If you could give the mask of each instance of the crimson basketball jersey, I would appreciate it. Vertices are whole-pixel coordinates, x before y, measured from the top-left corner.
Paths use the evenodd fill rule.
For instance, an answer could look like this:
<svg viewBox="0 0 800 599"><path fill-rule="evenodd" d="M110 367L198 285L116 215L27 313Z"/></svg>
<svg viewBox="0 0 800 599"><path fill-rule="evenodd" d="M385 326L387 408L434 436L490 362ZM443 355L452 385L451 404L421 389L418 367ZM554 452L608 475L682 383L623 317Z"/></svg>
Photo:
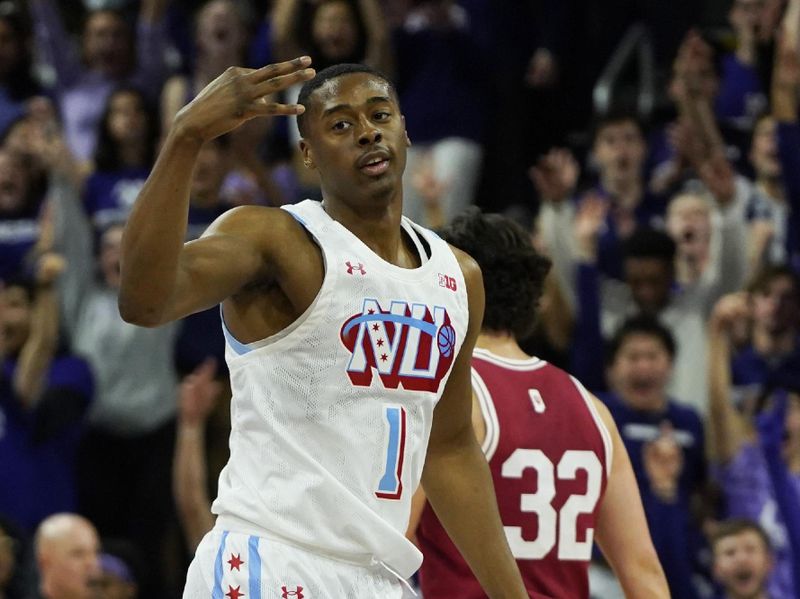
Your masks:
<svg viewBox="0 0 800 599"><path fill-rule="evenodd" d="M472 383L486 426L486 436L482 447L490 466L500 514L509 543L531 597L567 599L588 598L588 566L592 552L593 535L600 502L605 489L612 458L611 437L583 386L562 370L536 358L521 360L500 357L481 349L475 349L472 363ZM482 598L486 596L428 504L416 531L424 559L420 574L420 585L424 598Z"/></svg>

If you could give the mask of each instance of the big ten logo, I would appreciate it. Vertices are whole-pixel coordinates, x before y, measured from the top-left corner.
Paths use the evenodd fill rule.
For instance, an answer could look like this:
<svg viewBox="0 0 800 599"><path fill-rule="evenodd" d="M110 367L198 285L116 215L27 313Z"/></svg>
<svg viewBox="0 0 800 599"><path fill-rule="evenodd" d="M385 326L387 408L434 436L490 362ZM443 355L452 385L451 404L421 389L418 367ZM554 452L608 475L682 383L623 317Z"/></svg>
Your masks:
<svg viewBox="0 0 800 599"><path fill-rule="evenodd" d="M352 354L346 371L353 385L368 386L372 384L373 370L377 372L385 388L397 388L401 385L406 390L427 391L436 392L441 381L454 359L456 340L456 334L446 310L443 306L434 306L432 310L424 304L392 300L388 310L384 310L376 299L365 299L361 313L352 316L343 325L340 332L341 341Z"/></svg>
<svg viewBox="0 0 800 599"><path fill-rule="evenodd" d="M439 272L438 276L439 280L439 286L444 287L453 291L457 291L457 284L455 278L445 274Z"/></svg>

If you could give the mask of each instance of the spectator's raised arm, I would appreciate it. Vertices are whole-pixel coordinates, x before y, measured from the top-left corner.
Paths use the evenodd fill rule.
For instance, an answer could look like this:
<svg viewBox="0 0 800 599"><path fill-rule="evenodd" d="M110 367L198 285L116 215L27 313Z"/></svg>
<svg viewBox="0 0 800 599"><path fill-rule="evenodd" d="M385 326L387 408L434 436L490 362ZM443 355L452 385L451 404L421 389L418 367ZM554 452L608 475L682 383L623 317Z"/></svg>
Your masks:
<svg viewBox="0 0 800 599"><path fill-rule="evenodd" d="M35 35L38 50L44 62L55 70L57 88L63 89L72 85L78 78L82 72L82 68L79 55L68 34L64 27L58 7L53 0L30 0L30 10L35 26Z"/></svg>

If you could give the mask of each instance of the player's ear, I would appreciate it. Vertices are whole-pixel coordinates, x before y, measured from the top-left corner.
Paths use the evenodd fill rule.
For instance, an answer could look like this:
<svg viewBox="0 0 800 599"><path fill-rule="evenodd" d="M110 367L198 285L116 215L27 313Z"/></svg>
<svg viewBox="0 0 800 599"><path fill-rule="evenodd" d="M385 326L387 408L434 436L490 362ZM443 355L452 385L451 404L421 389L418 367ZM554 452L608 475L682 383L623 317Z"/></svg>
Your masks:
<svg viewBox="0 0 800 599"><path fill-rule="evenodd" d="M315 166L311 149L308 143L302 138L299 142L299 148L301 152L303 159L303 163L306 168L310 170L315 169Z"/></svg>
<svg viewBox="0 0 800 599"><path fill-rule="evenodd" d="M412 143L409 136L407 132L405 121L405 117L401 114L401 121L403 126L405 139L406 146L409 147L413 144Z"/></svg>

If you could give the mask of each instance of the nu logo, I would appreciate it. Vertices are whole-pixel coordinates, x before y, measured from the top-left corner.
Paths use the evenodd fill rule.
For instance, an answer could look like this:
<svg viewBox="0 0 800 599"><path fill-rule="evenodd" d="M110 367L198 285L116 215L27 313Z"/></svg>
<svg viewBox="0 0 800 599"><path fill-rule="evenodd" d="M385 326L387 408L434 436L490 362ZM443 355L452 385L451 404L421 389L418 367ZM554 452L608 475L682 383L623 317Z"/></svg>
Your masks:
<svg viewBox="0 0 800 599"><path fill-rule="evenodd" d="M443 377L448 370L454 358L456 338L455 332L445 307L435 306L432 312L425 304L400 301L392 301L388 310L383 310L376 299L365 299L361 313L350 317L341 328L340 335L342 342L352 355L346 371L353 385L370 386L375 369L386 388L397 388L400 384L406 390L429 391L436 392Z"/></svg>

